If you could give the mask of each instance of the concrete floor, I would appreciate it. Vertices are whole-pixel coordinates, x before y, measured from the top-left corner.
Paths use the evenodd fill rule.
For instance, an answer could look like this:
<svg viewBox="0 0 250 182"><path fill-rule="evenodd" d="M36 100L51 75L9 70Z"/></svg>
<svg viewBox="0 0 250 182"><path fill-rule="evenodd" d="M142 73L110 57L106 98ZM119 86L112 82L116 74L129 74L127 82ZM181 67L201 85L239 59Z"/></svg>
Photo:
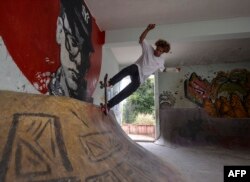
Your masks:
<svg viewBox="0 0 250 182"><path fill-rule="evenodd" d="M154 138L149 136L139 135L132 134L128 134L128 135L132 140L137 141L150 141L152 142L156 139Z"/></svg>
<svg viewBox="0 0 250 182"><path fill-rule="evenodd" d="M175 146L171 145L167 146L163 146L150 142L139 142L137 143L163 160L171 164L182 174L184 179L188 182L224 182L224 165L250 165L250 151L239 151L227 149L211 147L191 147Z"/></svg>

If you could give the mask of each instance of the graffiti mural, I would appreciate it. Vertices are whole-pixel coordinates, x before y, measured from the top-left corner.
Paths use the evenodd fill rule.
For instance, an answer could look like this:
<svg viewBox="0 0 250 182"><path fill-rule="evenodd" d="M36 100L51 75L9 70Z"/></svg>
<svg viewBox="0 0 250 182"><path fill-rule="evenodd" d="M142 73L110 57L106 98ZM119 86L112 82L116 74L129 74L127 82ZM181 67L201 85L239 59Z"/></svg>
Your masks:
<svg viewBox="0 0 250 182"><path fill-rule="evenodd" d="M16 65L15 71L11 66L7 67L8 72L21 72L20 76L11 75L6 73L5 68L0 68L0 75L7 78L3 85L5 84L9 85L14 84L17 86L7 86L17 91L34 92L27 88L33 87L39 93L45 94L49 93L55 95L63 95L91 102L91 97L98 81L101 65L102 49L105 33L100 31L83 0L71 0L73 1L59 0L52 1L44 0L36 0L38 1L27 0L20 1L16 0L12 1L5 1L1 2L0 11L0 39L2 38L2 45L0 45L0 52L5 54L0 54L0 59L10 65ZM20 77L24 77L28 82L16 84L15 80L20 80ZM23 89L18 89L21 85ZM1 50L6 47L3 51Z"/></svg>
<svg viewBox="0 0 250 182"><path fill-rule="evenodd" d="M162 91L164 92L160 94L159 99L160 108L166 108L164 107L168 108L173 107L176 102L176 98L174 96L172 92L168 91Z"/></svg>
<svg viewBox="0 0 250 182"><path fill-rule="evenodd" d="M56 73L51 81L49 86L50 94L55 95L64 95L72 97L81 100L87 100L87 81L85 77L88 70L90 66L90 56L94 51L91 39L92 29L92 21L90 13L85 5L82 0L78 0L72 1L61 0L61 10L60 15L57 20L57 30L56 32L57 42L60 46L60 54L61 66L57 69Z"/></svg>
<svg viewBox="0 0 250 182"><path fill-rule="evenodd" d="M202 107L206 110L208 114L214 117L245 118L250 116L249 108L250 106L249 102L250 94L250 72L245 69L235 69L228 72L218 72L216 76L210 81L203 79L195 73L192 73L189 79L185 80L184 86L185 90L185 96L191 101Z"/></svg>

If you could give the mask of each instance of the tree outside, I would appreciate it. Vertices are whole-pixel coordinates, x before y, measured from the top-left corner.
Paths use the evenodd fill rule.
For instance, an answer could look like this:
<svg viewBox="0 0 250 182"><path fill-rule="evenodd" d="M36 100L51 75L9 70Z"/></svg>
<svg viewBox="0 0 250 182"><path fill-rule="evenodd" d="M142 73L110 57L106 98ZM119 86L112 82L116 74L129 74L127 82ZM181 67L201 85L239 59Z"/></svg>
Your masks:
<svg viewBox="0 0 250 182"><path fill-rule="evenodd" d="M137 116L143 114L152 115L154 119L154 77L150 77L141 85L137 91L133 93L130 97L127 98L125 103L123 106L123 123L134 123L137 119L137 123L138 121Z"/></svg>

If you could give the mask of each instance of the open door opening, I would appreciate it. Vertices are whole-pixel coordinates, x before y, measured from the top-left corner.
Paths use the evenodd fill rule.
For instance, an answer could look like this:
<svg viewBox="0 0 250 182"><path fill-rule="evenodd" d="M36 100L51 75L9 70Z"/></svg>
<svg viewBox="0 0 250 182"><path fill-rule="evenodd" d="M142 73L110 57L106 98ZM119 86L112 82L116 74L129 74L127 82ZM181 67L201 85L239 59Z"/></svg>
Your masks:
<svg viewBox="0 0 250 182"><path fill-rule="evenodd" d="M132 140L139 141L146 141L153 142L156 137L156 123L154 94L154 90L155 82L154 75L152 75L140 86L138 90L125 100L121 103L122 113L121 126L122 128ZM129 76L122 81L121 89L127 85L130 81Z"/></svg>

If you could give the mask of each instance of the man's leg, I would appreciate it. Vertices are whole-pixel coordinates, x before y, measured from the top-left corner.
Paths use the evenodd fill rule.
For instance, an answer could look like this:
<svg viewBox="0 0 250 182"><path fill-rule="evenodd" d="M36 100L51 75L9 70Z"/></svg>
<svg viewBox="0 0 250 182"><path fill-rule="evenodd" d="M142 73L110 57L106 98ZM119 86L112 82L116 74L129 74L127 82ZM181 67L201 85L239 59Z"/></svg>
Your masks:
<svg viewBox="0 0 250 182"><path fill-rule="evenodd" d="M131 65L127 67L126 67L119 72L111 78L110 78L109 82L109 86L113 86L114 85L120 81L124 78L129 75L133 75L136 69L138 69L138 67L134 64Z"/></svg>
<svg viewBox="0 0 250 182"><path fill-rule="evenodd" d="M139 88L140 84L140 79L138 69L139 68L135 65L131 70L130 74L131 72L130 78L131 76L131 82L120 92L114 97L108 101L108 105L107 103L108 108L111 108L122 101L123 100L129 96Z"/></svg>

